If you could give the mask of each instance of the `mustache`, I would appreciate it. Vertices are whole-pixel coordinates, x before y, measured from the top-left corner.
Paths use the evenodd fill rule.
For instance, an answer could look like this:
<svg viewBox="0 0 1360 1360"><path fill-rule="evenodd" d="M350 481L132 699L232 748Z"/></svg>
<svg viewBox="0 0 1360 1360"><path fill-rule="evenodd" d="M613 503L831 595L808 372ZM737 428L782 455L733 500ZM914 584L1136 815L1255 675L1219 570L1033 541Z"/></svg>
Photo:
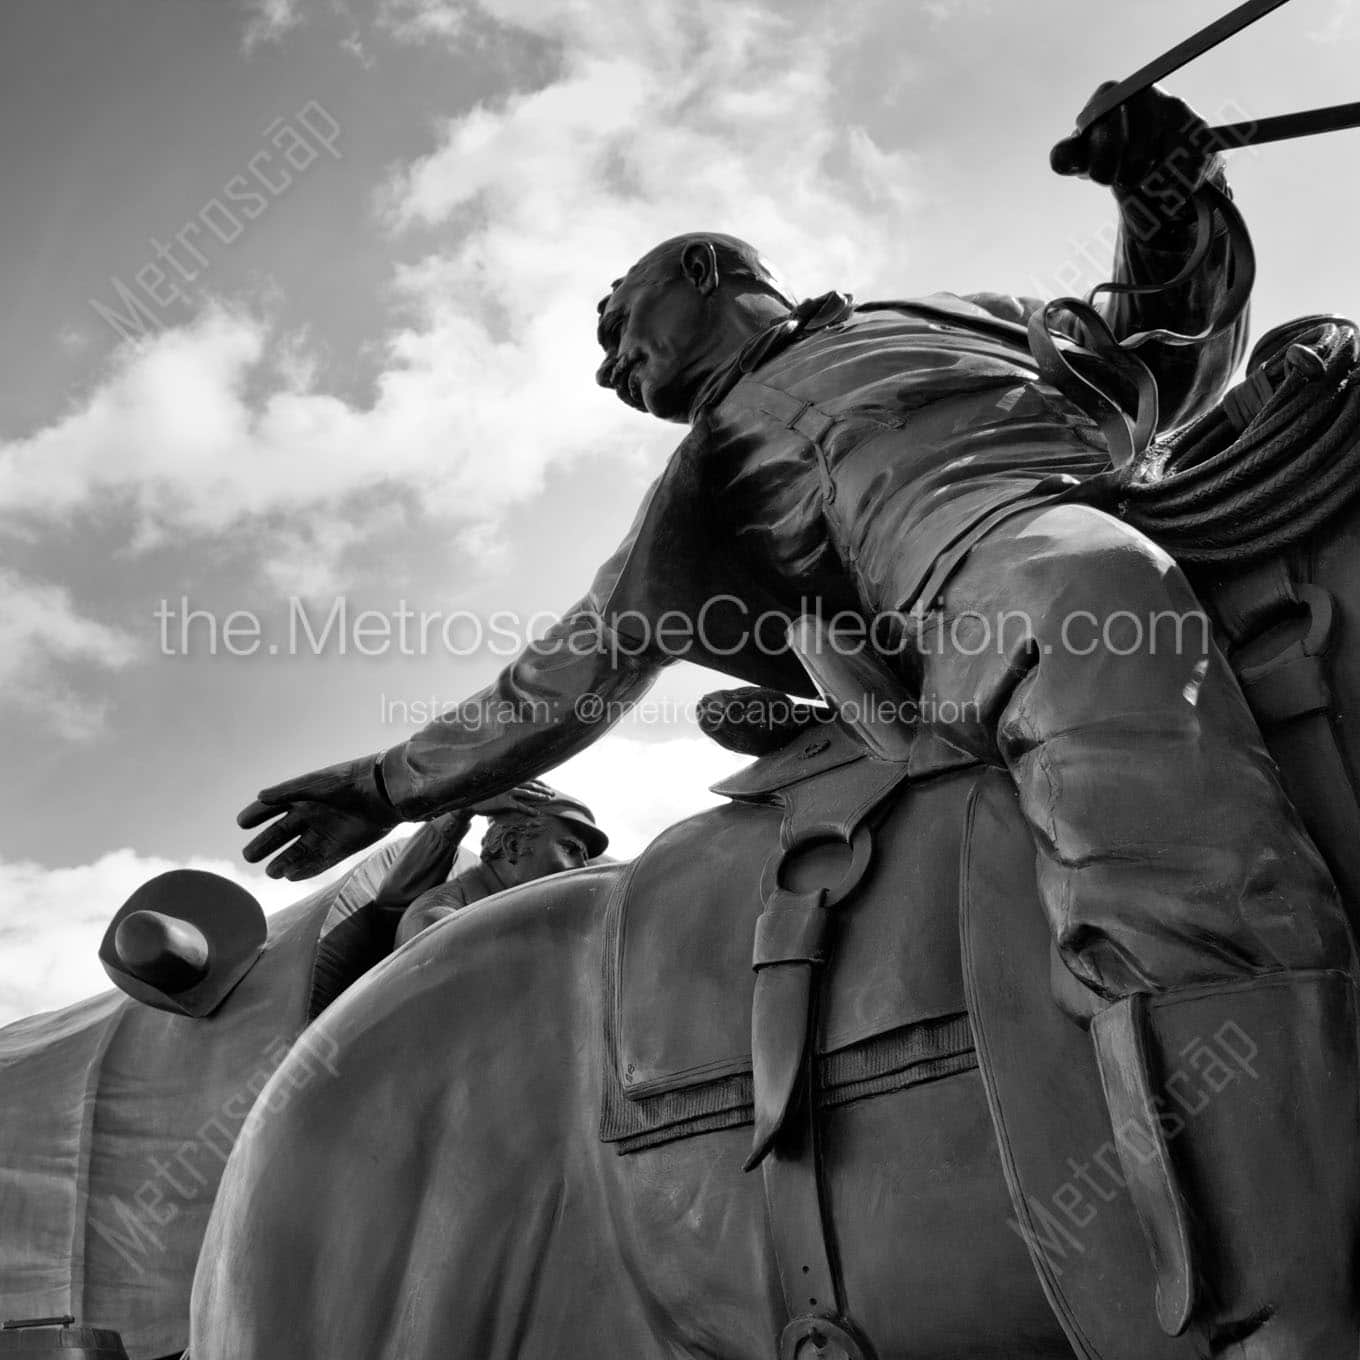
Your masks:
<svg viewBox="0 0 1360 1360"><path fill-rule="evenodd" d="M645 405L639 395L635 395L630 379L633 373L639 365L640 360L624 361L615 356L608 356L596 371L596 381L600 386L612 389L621 401L635 409L646 411Z"/></svg>

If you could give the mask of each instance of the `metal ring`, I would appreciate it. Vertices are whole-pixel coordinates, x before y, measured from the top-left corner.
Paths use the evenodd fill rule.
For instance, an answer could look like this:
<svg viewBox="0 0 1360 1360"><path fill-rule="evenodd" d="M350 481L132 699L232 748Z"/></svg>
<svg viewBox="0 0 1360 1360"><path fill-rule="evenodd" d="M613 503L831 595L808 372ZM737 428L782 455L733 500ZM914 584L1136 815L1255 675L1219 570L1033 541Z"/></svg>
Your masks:
<svg viewBox="0 0 1360 1360"><path fill-rule="evenodd" d="M791 1320L782 1331L779 1342L780 1360L868 1360L868 1353L845 1319L816 1314L798 1316Z"/></svg>
<svg viewBox="0 0 1360 1360"><path fill-rule="evenodd" d="M838 906L848 898L859 885L870 865L873 849L873 835L867 823L860 823L849 840L821 830L807 831L789 846L777 849L767 858L762 874L760 891L762 902L768 902L780 888L779 876L786 863L798 853L816 844L829 843L848 845L851 850L851 863L838 882L825 890L824 907L831 908Z"/></svg>

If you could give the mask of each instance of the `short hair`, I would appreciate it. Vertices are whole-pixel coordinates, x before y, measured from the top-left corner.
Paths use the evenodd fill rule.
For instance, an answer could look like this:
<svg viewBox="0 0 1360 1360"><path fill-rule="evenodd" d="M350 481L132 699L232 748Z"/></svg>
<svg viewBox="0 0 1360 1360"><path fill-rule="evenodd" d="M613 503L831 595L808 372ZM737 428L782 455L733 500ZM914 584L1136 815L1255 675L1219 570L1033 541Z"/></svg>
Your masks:
<svg viewBox="0 0 1360 1360"><path fill-rule="evenodd" d="M691 245L706 243L713 248L720 273L726 276L750 279L762 289L780 298L792 308L798 301L772 267L750 243L724 233L689 233L667 239L649 250L632 265L623 278L615 279L610 286L610 292L597 304L597 311L603 314L615 289L627 279L643 283L666 282L681 276L683 252Z"/></svg>
<svg viewBox="0 0 1360 1360"><path fill-rule="evenodd" d="M536 838L541 829L535 818L522 816L494 817L490 822L481 844L480 857L483 862L509 858L506 843L507 837L512 833L516 834L522 844Z"/></svg>

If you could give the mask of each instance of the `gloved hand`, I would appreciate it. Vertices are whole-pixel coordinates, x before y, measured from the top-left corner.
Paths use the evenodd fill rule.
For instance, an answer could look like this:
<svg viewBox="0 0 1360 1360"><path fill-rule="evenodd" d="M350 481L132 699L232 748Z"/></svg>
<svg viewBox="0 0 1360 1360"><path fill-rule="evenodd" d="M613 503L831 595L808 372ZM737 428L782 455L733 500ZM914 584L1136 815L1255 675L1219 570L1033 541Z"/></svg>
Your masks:
<svg viewBox="0 0 1360 1360"><path fill-rule="evenodd" d="M296 881L315 876L382 837L401 819L380 788L377 771L378 756L370 755L302 775L262 790L255 801L243 809L236 820L242 828L251 829L277 818L246 846L242 855L251 864L274 856L266 871L272 877Z"/></svg>
<svg viewBox="0 0 1360 1360"><path fill-rule="evenodd" d="M1187 103L1153 85L1081 131L1055 144L1050 156L1051 167L1059 174L1081 176L1125 192L1134 192L1153 184L1177 187L1186 195L1206 179L1217 163L1216 149L1207 124ZM1087 109L1116 82L1105 81L1087 102Z"/></svg>

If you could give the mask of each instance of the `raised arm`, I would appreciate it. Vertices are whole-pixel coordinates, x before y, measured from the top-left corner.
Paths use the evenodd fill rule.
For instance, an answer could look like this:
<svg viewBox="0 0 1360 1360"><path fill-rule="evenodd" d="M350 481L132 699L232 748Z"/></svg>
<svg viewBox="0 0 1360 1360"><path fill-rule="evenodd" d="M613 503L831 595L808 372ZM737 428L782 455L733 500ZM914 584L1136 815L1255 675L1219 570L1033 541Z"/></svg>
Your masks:
<svg viewBox="0 0 1360 1360"><path fill-rule="evenodd" d="M1189 261L1197 245L1196 214L1190 194L1206 180L1228 191L1223 157L1215 152L1207 125L1187 104L1153 87L1088 129L1057 144L1051 158L1055 172L1086 176L1113 189L1120 217L1110 281L1138 286L1163 283L1177 276ZM1217 311L1241 263L1223 223L1215 215L1213 239L1206 255L1188 280L1173 289L1145 294L1106 294L1100 306L1118 339L1156 328L1194 335L1204 328ZM1245 310L1231 327L1203 343L1180 347L1153 341L1137 350L1158 381L1161 429L1173 428L1194 418L1221 396L1245 351L1249 316Z"/></svg>
<svg viewBox="0 0 1360 1360"><path fill-rule="evenodd" d="M1210 149L1208 128L1189 106L1153 87L1122 109L1056 145L1051 160L1057 173L1085 177L1112 188L1120 220L1109 281L1141 288L1175 279L1190 260L1197 245L1196 214L1189 191L1207 180L1227 192L1223 158ZM1188 335L1198 334L1215 315L1241 264L1233 241L1216 214L1210 247L1190 277L1176 288L1144 294L1103 294L1098 305L1119 340L1143 331L1165 329ZM1245 351L1249 318L1245 309L1232 326L1207 341L1182 347L1152 341L1136 350L1158 381L1160 430L1168 430L1191 421L1221 396ZM970 295L968 299L1002 319L1023 324L1048 300L987 293Z"/></svg>

